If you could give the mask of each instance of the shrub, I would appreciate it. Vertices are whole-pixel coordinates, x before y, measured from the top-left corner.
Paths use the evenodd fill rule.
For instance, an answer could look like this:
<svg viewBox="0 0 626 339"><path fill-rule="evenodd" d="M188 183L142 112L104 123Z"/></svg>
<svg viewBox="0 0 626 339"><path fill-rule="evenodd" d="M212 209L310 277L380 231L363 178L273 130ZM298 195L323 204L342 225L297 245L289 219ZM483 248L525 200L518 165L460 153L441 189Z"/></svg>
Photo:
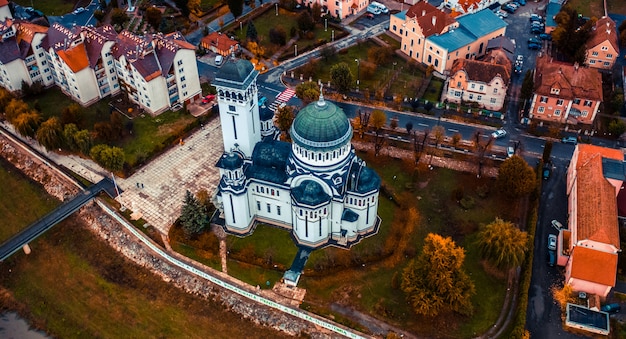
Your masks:
<svg viewBox="0 0 626 339"><path fill-rule="evenodd" d="M459 202L462 208L466 210L473 209L471 208L475 207L475 201L472 197L466 196L459 201Z"/></svg>

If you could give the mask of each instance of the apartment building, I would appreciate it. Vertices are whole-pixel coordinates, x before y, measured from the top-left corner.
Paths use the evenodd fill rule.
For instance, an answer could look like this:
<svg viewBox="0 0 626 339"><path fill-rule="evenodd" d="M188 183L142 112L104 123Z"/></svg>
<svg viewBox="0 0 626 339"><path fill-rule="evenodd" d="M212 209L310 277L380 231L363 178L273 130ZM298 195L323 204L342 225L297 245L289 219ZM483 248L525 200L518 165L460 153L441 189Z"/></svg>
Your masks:
<svg viewBox="0 0 626 339"><path fill-rule="evenodd" d="M12 14L9 7L9 3L8 0L0 0L0 20L5 20L8 18L12 18Z"/></svg>
<svg viewBox="0 0 626 339"><path fill-rule="evenodd" d="M50 66L47 62L42 44L47 32L47 27L20 20L14 20L9 18L5 21L0 21L0 86L1 86L13 92L20 90L23 82L30 85L37 81L41 82L44 86L49 86L54 84L50 70Z"/></svg>

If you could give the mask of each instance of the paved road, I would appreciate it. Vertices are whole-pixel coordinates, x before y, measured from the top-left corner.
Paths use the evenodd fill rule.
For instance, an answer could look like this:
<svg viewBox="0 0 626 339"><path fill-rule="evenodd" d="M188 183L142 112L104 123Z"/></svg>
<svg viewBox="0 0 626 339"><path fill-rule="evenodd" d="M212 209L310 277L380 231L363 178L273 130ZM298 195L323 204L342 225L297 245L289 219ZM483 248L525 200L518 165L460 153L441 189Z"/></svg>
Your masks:
<svg viewBox="0 0 626 339"><path fill-rule="evenodd" d="M112 179L105 178L96 184L88 188L46 215L42 218L21 231L9 239L0 246L0 261L3 261L11 255L21 249L24 245L29 243L72 214L79 209L96 195L102 191L106 192L113 197L117 194Z"/></svg>

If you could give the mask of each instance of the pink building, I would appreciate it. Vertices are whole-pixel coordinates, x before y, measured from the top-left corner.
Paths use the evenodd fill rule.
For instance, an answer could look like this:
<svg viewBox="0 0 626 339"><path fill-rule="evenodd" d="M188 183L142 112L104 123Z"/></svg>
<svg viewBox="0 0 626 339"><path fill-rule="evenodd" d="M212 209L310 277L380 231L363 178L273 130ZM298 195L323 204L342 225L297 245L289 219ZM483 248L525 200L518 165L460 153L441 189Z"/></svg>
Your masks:
<svg viewBox="0 0 626 339"><path fill-rule="evenodd" d="M311 6L315 3L318 3L322 8L324 13L329 13L331 16L336 17L343 19L351 15L355 15L360 12L366 9L369 4L369 0L300 0L299 3L304 6Z"/></svg>

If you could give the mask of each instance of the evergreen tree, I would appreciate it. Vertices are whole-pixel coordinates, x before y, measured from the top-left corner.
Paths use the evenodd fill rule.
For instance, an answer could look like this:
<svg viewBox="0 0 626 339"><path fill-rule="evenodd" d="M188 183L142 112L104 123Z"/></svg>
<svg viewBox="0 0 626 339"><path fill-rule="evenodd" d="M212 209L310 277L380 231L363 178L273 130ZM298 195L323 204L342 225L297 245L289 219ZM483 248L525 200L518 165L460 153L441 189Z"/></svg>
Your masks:
<svg viewBox="0 0 626 339"><path fill-rule="evenodd" d="M194 238L202 232L209 223L209 218L206 206L200 203L196 197L194 197L190 191L186 191L186 194L180 217L180 221L186 236L189 238Z"/></svg>
<svg viewBox="0 0 626 339"><path fill-rule="evenodd" d="M252 21L248 21L248 22L246 34L246 38L250 41L257 41L258 37L258 34L256 29Z"/></svg>
<svg viewBox="0 0 626 339"><path fill-rule="evenodd" d="M478 246L483 257L500 269L507 269L519 266L523 263L528 246L528 238L527 233L520 230L513 223L497 218L493 222L482 228L478 234Z"/></svg>
<svg viewBox="0 0 626 339"><path fill-rule="evenodd" d="M341 62L332 66L330 70L332 83L339 92L344 93L348 91L352 85L353 81L353 76L348 65L344 62Z"/></svg>
<svg viewBox="0 0 626 339"><path fill-rule="evenodd" d="M401 287L405 293L409 303L417 314L433 317L447 310L470 316L473 312L473 306L470 299L475 292L475 286L463 268L465 253L463 248L456 246L455 242L449 237L445 238L439 235L430 233L425 239L422 252L417 259L411 261L403 271Z"/></svg>
<svg viewBox="0 0 626 339"><path fill-rule="evenodd" d="M236 18L240 16L242 14L244 5L244 0L226 0L226 2L228 6L230 11L233 15Z"/></svg>

